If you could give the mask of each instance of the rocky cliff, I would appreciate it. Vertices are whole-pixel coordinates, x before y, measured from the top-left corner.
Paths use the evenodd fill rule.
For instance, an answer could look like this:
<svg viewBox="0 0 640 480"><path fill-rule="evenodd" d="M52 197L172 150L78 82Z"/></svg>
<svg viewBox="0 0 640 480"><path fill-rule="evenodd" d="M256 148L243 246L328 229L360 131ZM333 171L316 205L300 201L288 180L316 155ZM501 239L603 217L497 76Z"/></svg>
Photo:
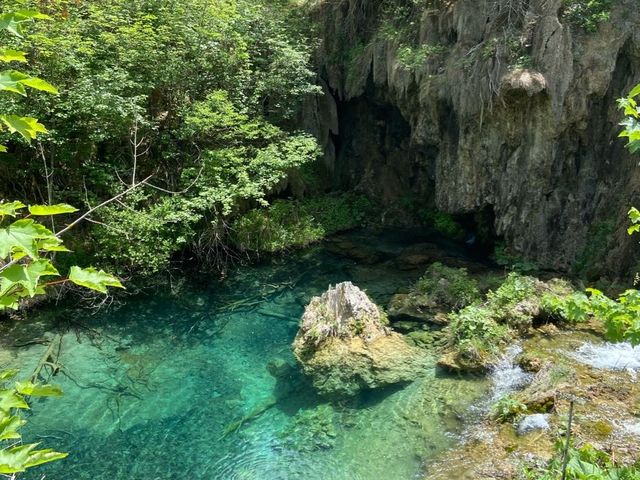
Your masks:
<svg viewBox="0 0 640 480"><path fill-rule="evenodd" d="M617 137L621 115L615 101L640 80L640 19L637 0L589 2L574 0L435 0L419 2L404 0L318 0L310 7L322 40L316 60L326 95L311 102L304 117L325 147L327 168L332 172L337 186L360 189L382 199L390 210L400 210L409 197L419 205L489 223L494 235L515 251L545 267L576 271L595 277L603 274L628 280L639 265L637 242L626 235L626 213L631 204L640 204L640 168Z"/></svg>

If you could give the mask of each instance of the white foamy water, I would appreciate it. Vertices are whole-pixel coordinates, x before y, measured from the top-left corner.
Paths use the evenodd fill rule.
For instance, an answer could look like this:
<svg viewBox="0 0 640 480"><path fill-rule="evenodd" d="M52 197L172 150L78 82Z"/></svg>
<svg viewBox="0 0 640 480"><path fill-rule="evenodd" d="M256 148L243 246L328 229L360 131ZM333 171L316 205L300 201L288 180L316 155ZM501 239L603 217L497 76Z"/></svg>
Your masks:
<svg viewBox="0 0 640 480"><path fill-rule="evenodd" d="M616 370L627 370L633 372L640 369L640 347L634 347L629 343L606 343L597 345L590 343L585 343L575 352L573 352L569 355L576 360L597 369Z"/></svg>
<svg viewBox="0 0 640 480"><path fill-rule="evenodd" d="M515 362L516 358L524 351L520 345L515 345L508 348L502 358L492 369L491 378L493 384L491 400L491 404L499 400L499 399L512 392L523 388L530 383L532 379L532 375L523 371Z"/></svg>

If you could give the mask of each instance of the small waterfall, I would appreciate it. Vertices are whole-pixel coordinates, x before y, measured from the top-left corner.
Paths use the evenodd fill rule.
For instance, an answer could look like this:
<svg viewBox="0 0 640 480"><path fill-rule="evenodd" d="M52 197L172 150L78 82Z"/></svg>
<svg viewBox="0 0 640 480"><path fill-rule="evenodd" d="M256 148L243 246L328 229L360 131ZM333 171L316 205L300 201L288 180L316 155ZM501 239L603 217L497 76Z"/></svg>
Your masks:
<svg viewBox="0 0 640 480"><path fill-rule="evenodd" d="M569 355L576 360L597 369L616 370L626 370L633 374L640 369L640 346L634 347L629 343L609 343L599 344L585 343L576 351Z"/></svg>
<svg viewBox="0 0 640 480"><path fill-rule="evenodd" d="M510 393L526 386L532 379L532 375L523 371L515 362L517 357L524 351L520 345L513 345L508 348L498 363L493 368L491 373L492 391L489 403L489 407L501 398Z"/></svg>
<svg viewBox="0 0 640 480"><path fill-rule="evenodd" d="M483 423L490 411L493 404L506 395L523 388L529 384L533 379L533 375L525 372L516 364L516 360L523 350L520 345L511 345L504 353L498 362L491 370L490 376L491 388L488 396L480 403L470 408L471 417L471 421L469 426L461 437L468 439L480 439L487 440L488 433L484 428Z"/></svg>

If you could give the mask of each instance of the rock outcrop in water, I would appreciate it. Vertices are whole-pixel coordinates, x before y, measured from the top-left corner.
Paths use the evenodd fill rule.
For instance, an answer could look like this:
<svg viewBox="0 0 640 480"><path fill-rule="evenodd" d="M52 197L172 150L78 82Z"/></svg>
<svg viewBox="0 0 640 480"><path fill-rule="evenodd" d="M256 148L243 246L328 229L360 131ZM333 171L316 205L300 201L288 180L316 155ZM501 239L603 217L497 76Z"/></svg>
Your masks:
<svg viewBox="0 0 640 480"><path fill-rule="evenodd" d="M420 350L407 344L401 335L391 331L387 326L386 317L364 292L349 282L344 282L328 289L322 296L312 298L303 315L298 333L293 344L294 355L302 366L304 372L312 381L315 388L323 395L355 395L361 390L381 387L411 381L417 377L425 363L425 356Z"/></svg>

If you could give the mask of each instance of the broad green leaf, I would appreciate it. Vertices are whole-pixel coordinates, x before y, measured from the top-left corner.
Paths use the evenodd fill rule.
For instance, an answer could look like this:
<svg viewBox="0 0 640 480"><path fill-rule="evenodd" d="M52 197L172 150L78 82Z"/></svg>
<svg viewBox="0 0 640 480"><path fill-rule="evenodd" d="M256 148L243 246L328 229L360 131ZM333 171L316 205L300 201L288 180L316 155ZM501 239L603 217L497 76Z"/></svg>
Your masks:
<svg viewBox="0 0 640 480"><path fill-rule="evenodd" d="M11 266L0 273L0 295L4 295L10 293L17 286L24 288L30 297L35 297L41 277L48 276L58 276L59 274L57 270L49 260L45 259L40 259L25 265L19 264Z"/></svg>
<svg viewBox="0 0 640 480"><path fill-rule="evenodd" d="M57 204L55 205L34 205L29 207L29 211L32 215L37 216L46 216L77 212L79 210L74 207L67 204Z"/></svg>
<svg viewBox="0 0 640 480"><path fill-rule="evenodd" d="M0 145L0 153L4 153L8 151L6 146L4 145Z"/></svg>
<svg viewBox="0 0 640 480"><path fill-rule="evenodd" d="M52 385L37 385L27 381L25 382L20 382L16 383L16 391L22 395L28 396L45 397L58 397L63 395L62 389L56 386Z"/></svg>
<svg viewBox="0 0 640 480"><path fill-rule="evenodd" d="M629 95L630 98L640 95L640 84L638 84L632 89Z"/></svg>
<svg viewBox="0 0 640 480"><path fill-rule="evenodd" d="M30 77L20 81L20 83L31 88L38 90L43 91L54 94L58 94L59 93L56 87L41 79L36 77Z"/></svg>
<svg viewBox="0 0 640 480"><path fill-rule="evenodd" d="M25 62L27 61L25 52L8 49L4 48L0 48L0 61L5 62L10 62L14 61L21 62Z"/></svg>
<svg viewBox="0 0 640 480"><path fill-rule="evenodd" d="M13 378L19 373L19 369L10 369L0 372L0 381L2 381L9 380Z"/></svg>
<svg viewBox="0 0 640 480"><path fill-rule="evenodd" d="M20 395L12 389L6 389L4 390L0 390L0 410L7 412L14 408L19 409L29 409L29 406L21 395Z"/></svg>
<svg viewBox="0 0 640 480"><path fill-rule="evenodd" d="M63 459L69 455L65 453L56 452L50 449L34 450L40 444L27 444L6 449L0 450L0 473L9 475L16 473L23 472L28 468L53 461Z"/></svg>
<svg viewBox="0 0 640 480"><path fill-rule="evenodd" d="M7 258L11 253L21 252L25 253L34 259L38 259L38 241L45 239L52 239L56 238L50 230L31 219L20 219L5 228L0 228L0 258Z"/></svg>
<svg viewBox="0 0 640 480"><path fill-rule="evenodd" d="M19 417L15 415L0 415L5 417L0 420L0 441L14 439L21 439L21 435L17 430L28 422Z"/></svg>
<svg viewBox="0 0 640 480"><path fill-rule="evenodd" d="M0 30L6 30L15 35L21 37L23 34L23 24L34 19L49 19L50 17L37 11L31 10L22 10L20 11L7 13L0 15Z"/></svg>
<svg viewBox="0 0 640 480"><path fill-rule="evenodd" d="M17 71L13 70L8 70L0 72L0 91L8 91L22 95L26 95L26 91L23 84L21 82L24 80L29 78L29 76Z"/></svg>
<svg viewBox="0 0 640 480"><path fill-rule="evenodd" d="M63 245L63 241L56 237L52 238L48 238L38 241L38 247L37 245L38 250L41 250L49 252L70 252L70 250Z"/></svg>
<svg viewBox="0 0 640 480"><path fill-rule="evenodd" d="M636 224L628 228L628 230L627 230L629 235L633 235L635 233L640 233L640 224Z"/></svg>
<svg viewBox="0 0 640 480"><path fill-rule="evenodd" d="M47 129L34 118L28 117L22 117L14 115L0 115L0 122L4 123L11 133L17 132L25 138L29 142L33 139L35 139L38 133L47 133Z"/></svg>
<svg viewBox="0 0 640 480"><path fill-rule="evenodd" d="M0 216L8 216L15 217L18 210L26 207L22 202L18 201L14 201L12 202L0 203Z"/></svg>
<svg viewBox="0 0 640 480"><path fill-rule="evenodd" d="M636 208L634 207L629 210L628 215L630 219L633 223L640 223L640 211Z"/></svg>
<svg viewBox="0 0 640 480"><path fill-rule="evenodd" d="M20 296L13 294L11 295L0 295L0 311L7 309L17 310L19 307Z"/></svg>
<svg viewBox="0 0 640 480"><path fill-rule="evenodd" d="M114 276L107 273L102 270L97 270L91 267L87 268L82 268L75 266L70 268L69 280L77 285L104 293L107 293L107 287L111 287L124 288L120 281Z"/></svg>
<svg viewBox="0 0 640 480"><path fill-rule="evenodd" d="M26 95L26 91L24 87L29 87L37 90L44 91L49 93L58 94L58 90L54 86L39 78L30 76L16 70L8 70L0 72L0 91L5 90L20 94L21 95Z"/></svg>

